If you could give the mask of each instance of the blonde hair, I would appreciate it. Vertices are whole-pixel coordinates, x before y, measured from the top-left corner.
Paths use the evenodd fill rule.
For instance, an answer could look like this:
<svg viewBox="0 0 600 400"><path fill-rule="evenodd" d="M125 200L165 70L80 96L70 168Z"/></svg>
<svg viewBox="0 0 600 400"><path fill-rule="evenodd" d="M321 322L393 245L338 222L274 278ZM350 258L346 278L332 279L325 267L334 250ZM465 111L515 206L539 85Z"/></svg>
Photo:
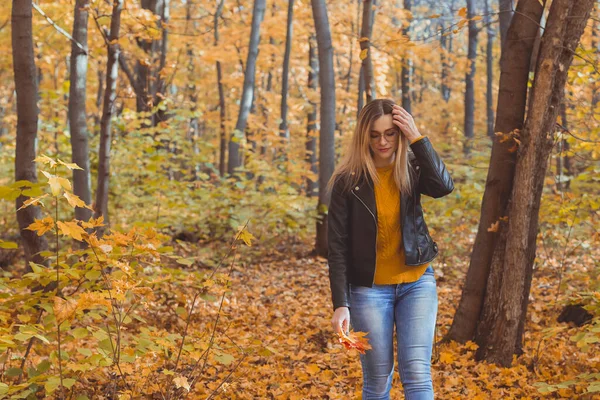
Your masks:
<svg viewBox="0 0 600 400"><path fill-rule="evenodd" d="M370 140L370 133L376 120L385 114L391 114L395 102L390 99L375 99L363 107L359 114L357 124L349 145L342 160L335 169L327 185L327 190L331 190L336 180L341 178L343 182L343 192L347 192L358 183L362 176L369 176L375 185L380 183L369 144ZM395 155L393 172L394 180L400 191L404 193L409 193L412 185L408 155L409 141L400 131L398 136L400 141Z"/></svg>

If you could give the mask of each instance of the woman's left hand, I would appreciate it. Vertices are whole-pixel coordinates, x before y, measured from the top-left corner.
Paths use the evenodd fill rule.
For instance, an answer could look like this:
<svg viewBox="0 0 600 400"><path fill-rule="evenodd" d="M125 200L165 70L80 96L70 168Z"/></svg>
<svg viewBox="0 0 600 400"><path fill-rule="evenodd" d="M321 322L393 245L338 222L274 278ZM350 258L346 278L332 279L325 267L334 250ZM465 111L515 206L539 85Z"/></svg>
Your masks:
<svg viewBox="0 0 600 400"><path fill-rule="evenodd" d="M392 112L393 123L400 128L401 132L405 135L410 142L421 136L421 135L417 127L411 114L406 111L405 109L398 105L394 105Z"/></svg>

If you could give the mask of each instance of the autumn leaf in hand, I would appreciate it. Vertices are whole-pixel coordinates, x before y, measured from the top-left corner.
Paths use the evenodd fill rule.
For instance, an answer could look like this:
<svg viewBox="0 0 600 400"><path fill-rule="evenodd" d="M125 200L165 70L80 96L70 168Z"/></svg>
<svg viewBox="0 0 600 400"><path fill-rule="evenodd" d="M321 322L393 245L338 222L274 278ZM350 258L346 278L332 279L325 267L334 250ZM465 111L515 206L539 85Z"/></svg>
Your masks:
<svg viewBox="0 0 600 400"><path fill-rule="evenodd" d="M341 331L337 332L338 340L347 350L356 349L359 353L364 354L368 350L372 348L368 343L369 339L365 337L369 332L360 332L350 331L348 335Z"/></svg>

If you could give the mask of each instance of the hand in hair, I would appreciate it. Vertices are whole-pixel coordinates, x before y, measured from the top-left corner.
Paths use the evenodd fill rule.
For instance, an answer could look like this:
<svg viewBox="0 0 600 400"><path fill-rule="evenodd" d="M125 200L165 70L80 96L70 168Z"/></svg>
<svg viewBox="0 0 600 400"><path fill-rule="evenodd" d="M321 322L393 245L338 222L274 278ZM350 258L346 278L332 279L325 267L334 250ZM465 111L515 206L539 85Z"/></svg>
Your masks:
<svg viewBox="0 0 600 400"><path fill-rule="evenodd" d="M400 128L401 132L406 136L408 140L412 142L412 141L421 136L421 135L417 127L411 114L406 111L405 109L398 105L394 105L392 112L393 123Z"/></svg>

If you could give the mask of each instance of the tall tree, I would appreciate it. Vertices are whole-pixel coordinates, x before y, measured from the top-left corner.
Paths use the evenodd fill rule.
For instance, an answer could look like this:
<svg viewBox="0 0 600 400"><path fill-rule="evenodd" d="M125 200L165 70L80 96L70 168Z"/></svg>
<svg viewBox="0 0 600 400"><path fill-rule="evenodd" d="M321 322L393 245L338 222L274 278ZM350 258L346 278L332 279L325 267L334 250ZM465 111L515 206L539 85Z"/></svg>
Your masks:
<svg viewBox="0 0 600 400"><path fill-rule="evenodd" d="M335 123L335 78L333 64L333 49L330 28L325 0L311 0L314 23L316 31L318 48L320 96L321 101L320 108L319 166L319 179L318 214L316 237L316 251L318 255L327 256L327 228L326 209L330 199L330 193L325 189L329 180L333 173L335 164L335 143L334 139Z"/></svg>
<svg viewBox="0 0 600 400"><path fill-rule="evenodd" d="M407 112L411 113L411 98L410 94L411 86L411 82L412 60L410 56L405 55L402 60L401 80L402 82L402 106ZM402 34L407 37L410 33L410 21L412 18L412 7L411 0L404 0L404 9L408 17L410 15L408 22L403 24Z"/></svg>
<svg viewBox="0 0 600 400"><path fill-rule="evenodd" d="M487 74L486 95L487 134L491 138L493 138L494 132L494 121L493 98L493 68L494 70L493 55L495 30L491 21L491 13L490 0L484 0L484 15L485 13L484 21L487 28L486 59Z"/></svg>
<svg viewBox="0 0 600 400"><path fill-rule="evenodd" d="M474 120L475 102L474 79L476 71L477 41L478 29L476 26L474 18L475 14L475 0L466 0L468 25L468 34L467 71L465 76L464 119L464 133L465 137L464 154L469 155L474 135Z"/></svg>
<svg viewBox="0 0 600 400"><path fill-rule="evenodd" d="M216 60L217 81L219 96L219 110L220 132L219 161L219 172L222 177L225 175L226 167L226 159L227 145L225 125L226 114L224 89L222 81L222 68L220 60ZM214 18L214 46L217 47L220 39L219 34L219 20L221 17L224 6L224 0L220 0Z"/></svg>
<svg viewBox="0 0 600 400"><path fill-rule="evenodd" d="M108 223L108 198L110 167L110 152L112 139L111 122L115 109L116 93L120 52L120 47L118 43L121 23L121 14L124 0L114 0L111 19L110 33L106 44L108 53L105 94L104 93L103 110L101 121L97 188L94 213L96 217L103 216Z"/></svg>
<svg viewBox="0 0 600 400"><path fill-rule="evenodd" d="M70 67L70 85L69 90L68 113L72 154L72 162L77 164L83 170L73 170L73 192L87 204L91 204L91 184L88 139L86 104L87 91L88 41L88 28L89 0L75 0L74 19L71 48ZM92 215L91 209L75 207L75 218L86 222Z"/></svg>
<svg viewBox="0 0 600 400"><path fill-rule="evenodd" d="M372 59L372 54L370 42L372 34L374 15L373 7L375 6L375 0L364 0L363 4L362 23L360 36L361 60L361 79L363 80L364 88L364 92L366 95L366 102L368 103L375 98L374 83L374 75Z"/></svg>
<svg viewBox="0 0 600 400"><path fill-rule="evenodd" d="M544 8L537 0L521 0L517 6L517 11L508 31L508 40L502 56L495 130L497 134L494 138L485 189L482 202L478 229L460 301L447 337L463 343L474 338L476 328L480 317L487 285L492 255L505 225L498 223L500 218L506 215L509 198L513 185L514 168L516 160L515 143L512 135L517 134L523 126L527 93L527 86L529 74L529 63L539 22ZM498 226L498 232L490 232L487 228L492 228L494 223Z"/></svg>
<svg viewBox="0 0 600 400"><path fill-rule="evenodd" d="M281 122L279 128L279 133L286 145L290 141L288 123L287 119L288 107L287 101L288 93L289 70L293 31L293 14L294 0L288 0L287 20L286 37L285 50L283 63L282 82L281 115ZM285 150L284 152L284 158L285 156Z"/></svg>
<svg viewBox="0 0 600 400"><path fill-rule="evenodd" d="M528 106L527 117L521 137L514 177L514 184L508 211L508 223L504 231L506 238L505 246L497 246L493 256L490 274L490 282L494 282L492 289L486 292L482 321L478 326L476 340L479 346L475 357L509 367L514 354L522 353L522 338L535 258L540 204L549 157L555 139L554 134L557 116L559 111L570 66L594 4L594 0L554 0L551 5L540 47L532 90Z"/></svg>
<svg viewBox="0 0 600 400"><path fill-rule="evenodd" d="M309 169L315 176L318 172L317 161L317 139L316 134L318 129L317 114L317 104L309 99L309 109L307 121L306 160ZM308 88L312 91L316 91L318 87L318 80L319 68L316 45L316 39L315 35L311 35L309 39L309 59ZM307 177L306 188L307 197L313 197L318 195L318 186L317 182Z"/></svg>
<svg viewBox="0 0 600 400"><path fill-rule="evenodd" d="M500 26L501 48L503 49L505 45L508 30L514 13L513 8L513 0L499 0L499 22Z"/></svg>
<svg viewBox="0 0 600 400"><path fill-rule="evenodd" d="M11 35L14 79L17 102L17 128L15 158L15 181L25 180L33 183L37 182L37 176L36 165L34 161L36 157L38 116L39 111L37 106L38 92L33 43L32 24L32 9L33 5L31 0L12 0L11 22L12 30ZM17 218L26 260L26 269L30 270L29 261L41 264L43 260L39 253L47 249L48 245L44 236L38 236L36 232L25 229L37 219L41 219L41 212L38 206L31 206L18 210L29 197L21 194L16 200Z"/></svg>
<svg viewBox="0 0 600 400"><path fill-rule="evenodd" d="M255 0L253 11L250 37L242 94L238 116L234 132L229 141L228 170L228 174L234 174L236 168L241 167L240 141L244 136L248 117L254 93L256 62L258 55L258 48L260 40L260 26L264 16L266 4L266 0Z"/></svg>
<svg viewBox="0 0 600 400"><path fill-rule="evenodd" d="M166 64L166 58L168 46L168 25L170 13L170 0L141 0L142 8L148 10L157 16L156 26L161 32L161 39L140 39L136 42L143 51L146 57L135 60L135 66L133 70L122 53L119 57L119 62L136 96L136 107L138 112L148 112L162 100L166 87L162 72ZM166 119L166 111L160 109L150 117L152 127Z"/></svg>

